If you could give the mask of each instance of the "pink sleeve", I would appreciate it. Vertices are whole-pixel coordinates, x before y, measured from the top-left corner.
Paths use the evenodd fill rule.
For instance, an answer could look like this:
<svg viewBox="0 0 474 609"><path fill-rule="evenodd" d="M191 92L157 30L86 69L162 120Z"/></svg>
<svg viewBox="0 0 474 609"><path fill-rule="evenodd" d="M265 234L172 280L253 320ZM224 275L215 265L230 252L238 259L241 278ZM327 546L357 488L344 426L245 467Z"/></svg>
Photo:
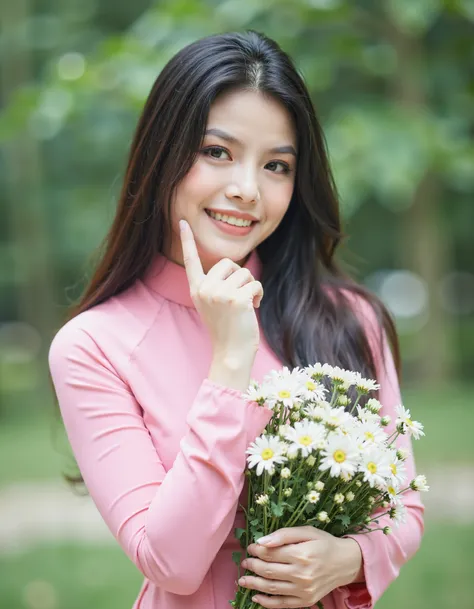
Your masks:
<svg viewBox="0 0 474 609"><path fill-rule="evenodd" d="M187 431L180 443L180 449L171 469L166 473L144 423L141 409L127 385L119 376L94 340L81 328L66 326L56 335L50 349L49 364L62 416L71 446L90 495L111 531L129 557L149 580L166 590L176 594L189 595L199 588L214 558L232 529L240 494L244 484L245 452L248 446L263 430L272 415L270 410L244 401L238 391L204 380L190 408L187 419Z"/></svg>
<svg viewBox="0 0 474 609"><path fill-rule="evenodd" d="M424 509L418 492L408 490L403 496L403 502L407 509L406 522L397 529L388 515L381 517L375 527L391 526L393 532L387 536L380 531L359 535L347 535L358 542L362 552L365 583L352 584L335 590L336 607L346 607L350 609L371 609L392 581L396 579L403 564L416 553L420 545L424 527L423 520ZM376 361L380 386L379 399L383 406L381 415L390 415L392 422L386 431L390 434L395 430L396 406L402 402L394 361L384 332L383 337L383 351L385 364L382 360L379 339L381 330L377 332L368 332L369 339ZM415 466L410 438L405 435L399 437L396 444L399 448L403 447L409 451L409 456L405 463L407 472L407 485L415 475ZM366 313L365 327L375 328L375 314L371 311Z"/></svg>

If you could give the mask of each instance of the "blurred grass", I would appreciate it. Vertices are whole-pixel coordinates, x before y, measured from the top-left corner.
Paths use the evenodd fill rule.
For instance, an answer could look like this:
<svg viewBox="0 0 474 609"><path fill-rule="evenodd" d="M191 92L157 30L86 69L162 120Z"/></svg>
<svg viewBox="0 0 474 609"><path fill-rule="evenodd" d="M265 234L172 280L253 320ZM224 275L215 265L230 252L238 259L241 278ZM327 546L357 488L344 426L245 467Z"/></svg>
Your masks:
<svg viewBox="0 0 474 609"><path fill-rule="evenodd" d="M425 425L426 437L413 443L419 471L430 469L430 464L443 460L443 464L450 463L474 463L474 451L472 441L472 429L474 429L474 409L472 405L474 386L464 385L456 385L442 390L406 388L403 392L404 404L411 409L413 418L419 420ZM21 416L7 417L3 419L0 428L0 486L19 481L59 478L63 470L70 468L71 462L68 458L69 451L65 434L51 406L35 412L28 411Z"/></svg>
<svg viewBox="0 0 474 609"><path fill-rule="evenodd" d="M94 606L103 609L130 609L141 585L142 576L118 547L65 544L54 543L20 553L0 556L0 609L87 609ZM471 572L474 559L474 525L437 523L430 513L422 546L419 552L402 570L401 575L392 585L377 605L378 609L401 607L405 609L427 609L435 606L473 609L474 583ZM471 405L474 386L459 385L440 390L406 388L403 392L404 404L412 410L413 418L422 420L428 435L414 445L419 471L426 471L441 463L474 463L471 431L474 427L474 410ZM0 429L0 485L22 481L58 478L71 461L67 461L68 447L64 434L51 406L33 414L29 411L3 419Z"/></svg>
<svg viewBox="0 0 474 609"><path fill-rule="evenodd" d="M92 607L103 609L130 609L138 593L142 580L141 575L119 548L88 546L62 545L42 546L22 554L0 558L0 609L88 609ZM433 607L471 609L474 596L474 581L472 577L472 561L474 550L474 526L441 525L428 521L422 547L415 557L403 567L400 577L393 583L377 605L377 609L429 609Z"/></svg>

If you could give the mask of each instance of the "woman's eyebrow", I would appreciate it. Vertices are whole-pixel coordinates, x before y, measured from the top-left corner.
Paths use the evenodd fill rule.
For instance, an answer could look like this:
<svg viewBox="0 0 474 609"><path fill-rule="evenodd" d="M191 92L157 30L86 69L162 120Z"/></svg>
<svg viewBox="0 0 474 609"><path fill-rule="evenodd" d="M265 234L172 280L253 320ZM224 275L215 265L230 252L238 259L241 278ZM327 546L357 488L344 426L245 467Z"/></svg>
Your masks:
<svg viewBox="0 0 474 609"><path fill-rule="evenodd" d="M216 128L215 128L205 130L205 135L214 135L231 143L243 146L243 144L241 141L226 132ZM291 145L285 145L270 149L269 152L273 153L288 154L293 154L296 158L297 154L295 148Z"/></svg>

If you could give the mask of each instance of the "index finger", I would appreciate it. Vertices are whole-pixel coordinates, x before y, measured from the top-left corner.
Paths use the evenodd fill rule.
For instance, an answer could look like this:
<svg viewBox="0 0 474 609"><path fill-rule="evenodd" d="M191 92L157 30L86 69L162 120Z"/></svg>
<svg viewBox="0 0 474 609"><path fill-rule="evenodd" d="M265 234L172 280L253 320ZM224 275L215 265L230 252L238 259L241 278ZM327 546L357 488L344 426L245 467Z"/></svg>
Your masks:
<svg viewBox="0 0 474 609"><path fill-rule="evenodd" d="M184 264L191 289L192 288L196 287L204 275L203 268L199 256L194 238L191 228L185 220L180 220L180 235L182 246Z"/></svg>

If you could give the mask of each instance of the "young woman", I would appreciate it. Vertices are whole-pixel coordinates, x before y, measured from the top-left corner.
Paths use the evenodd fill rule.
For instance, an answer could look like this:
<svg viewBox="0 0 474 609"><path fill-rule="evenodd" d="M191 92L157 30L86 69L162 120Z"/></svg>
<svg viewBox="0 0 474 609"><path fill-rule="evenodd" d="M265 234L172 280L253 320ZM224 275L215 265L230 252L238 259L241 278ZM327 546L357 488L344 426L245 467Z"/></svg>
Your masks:
<svg viewBox="0 0 474 609"><path fill-rule="evenodd" d="M105 253L78 307L54 339L50 351L50 368L67 433L84 482L107 525L145 578L135 609L225 609L235 595L237 571L231 554L240 548L233 531L243 523L245 450L269 421L270 411L241 399L252 377L260 381L271 369L323 361L358 371L379 381L384 413L391 415L399 401L397 338L391 319L379 301L339 271L333 256L342 236L336 194L321 132L307 89L288 56L272 40L252 31L212 36L189 45L173 57L156 80L138 124L115 220L108 236ZM310 526L280 531L279 546L251 545L244 585L255 591L256 600L264 607L310 607L322 598L326 609L371 608L421 542L423 508L417 492L406 492L407 521L389 537L379 532L337 539ZM408 477L415 473L412 454L407 461ZM408 439L399 444L410 450Z"/></svg>

